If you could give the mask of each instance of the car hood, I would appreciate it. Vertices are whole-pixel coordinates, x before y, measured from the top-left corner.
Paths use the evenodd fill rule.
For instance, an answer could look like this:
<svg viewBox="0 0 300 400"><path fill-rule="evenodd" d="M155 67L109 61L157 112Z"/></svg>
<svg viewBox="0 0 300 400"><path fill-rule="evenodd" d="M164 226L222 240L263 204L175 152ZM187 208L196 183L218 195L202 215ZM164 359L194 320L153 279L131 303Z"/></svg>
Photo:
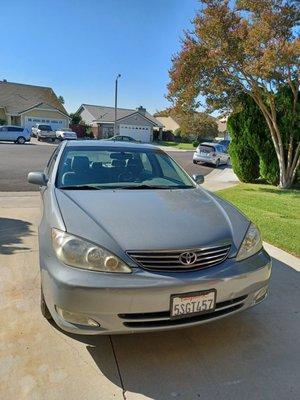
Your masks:
<svg viewBox="0 0 300 400"><path fill-rule="evenodd" d="M245 234L249 221L230 204L199 188L193 189L161 190L106 190L92 191L66 190L54 189L67 232L86 238L115 252L129 250L147 250L184 249L217 245L231 243L231 254L235 253Z"/></svg>

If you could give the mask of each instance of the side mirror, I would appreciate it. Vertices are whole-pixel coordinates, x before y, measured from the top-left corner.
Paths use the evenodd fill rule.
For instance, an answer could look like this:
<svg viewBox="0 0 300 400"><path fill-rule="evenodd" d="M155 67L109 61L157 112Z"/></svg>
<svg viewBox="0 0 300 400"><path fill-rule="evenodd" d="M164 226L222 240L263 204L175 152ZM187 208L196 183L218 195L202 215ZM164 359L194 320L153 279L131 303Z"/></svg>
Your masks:
<svg viewBox="0 0 300 400"><path fill-rule="evenodd" d="M41 186L46 186L48 181L48 179L44 173L42 172L30 172L27 179L29 183L34 184Z"/></svg>
<svg viewBox="0 0 300 400"><path fill-rule="evenodd" d="M194 174L193 176L193 180L198 184L200 184L204 183L204 176L200 174Z"/></svg>

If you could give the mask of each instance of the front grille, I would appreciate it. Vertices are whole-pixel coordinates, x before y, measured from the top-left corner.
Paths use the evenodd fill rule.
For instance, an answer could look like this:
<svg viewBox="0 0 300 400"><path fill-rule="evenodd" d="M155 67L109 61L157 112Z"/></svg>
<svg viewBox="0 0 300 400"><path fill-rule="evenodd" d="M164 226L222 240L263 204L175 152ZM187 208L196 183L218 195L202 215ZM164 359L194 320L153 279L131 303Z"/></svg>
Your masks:
<svg viewBox="0 0 300 400"><path fill-rule="evenodd" d="M191 249L185 250L148 251L127 251L127 253L137 264L146 269L160 271L165 270L178 271L195 270L210 267L220 263L225 260L228 255L231 246L228 243L227 245L204 248ZM196 258L193 263L186 265L182 264L180 257L183 254L188 252L196 254Z"/></svg>

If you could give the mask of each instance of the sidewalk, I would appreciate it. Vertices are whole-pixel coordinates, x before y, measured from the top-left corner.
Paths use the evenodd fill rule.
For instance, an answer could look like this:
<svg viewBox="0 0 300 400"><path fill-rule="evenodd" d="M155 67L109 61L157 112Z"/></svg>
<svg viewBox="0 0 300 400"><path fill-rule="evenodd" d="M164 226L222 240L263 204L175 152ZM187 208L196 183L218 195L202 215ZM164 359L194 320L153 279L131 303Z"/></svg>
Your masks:
<svg viewBox="0 0 300 400"><path fill-rule="evenodd" d="M222 189L226 189L233 186L238 185L239 181L237 177L233 171L231 167L226 167L222 169L221 168L217 169L215 169L205 177L204 183L202 186L206 189L210 191L217 191Z"/></svg>

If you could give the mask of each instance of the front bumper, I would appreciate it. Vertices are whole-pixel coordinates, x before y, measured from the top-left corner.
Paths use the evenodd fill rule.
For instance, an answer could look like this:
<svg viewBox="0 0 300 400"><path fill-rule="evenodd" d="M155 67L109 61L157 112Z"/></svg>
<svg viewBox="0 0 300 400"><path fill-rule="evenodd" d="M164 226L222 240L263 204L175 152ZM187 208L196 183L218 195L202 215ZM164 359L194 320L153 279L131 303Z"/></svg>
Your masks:
<svg viewBox="0 0 300 400"><path fill-rule="evenodd" d="M238 262L233 259L228 259L219 265L198 271L165 273L159 272L154 273L137 268L133 274L109 274L87 271L61 265L58 261L49 258L42 260L42 286L47 305L55 321L60 328L68 332L80 334L113 334L163 330L196 325L230 315L253 306L265 298L271 271L271 260L264 250L248 259ZM171 320L169 315L170 295L175 294L186 293L211 289L217 289L217 309L212 313L176 320ZM57 307L67 311L84 315L99 323L99 327L71 324L60 317L57 312ZM259 295L263 289L264 295Z"/></svg>

